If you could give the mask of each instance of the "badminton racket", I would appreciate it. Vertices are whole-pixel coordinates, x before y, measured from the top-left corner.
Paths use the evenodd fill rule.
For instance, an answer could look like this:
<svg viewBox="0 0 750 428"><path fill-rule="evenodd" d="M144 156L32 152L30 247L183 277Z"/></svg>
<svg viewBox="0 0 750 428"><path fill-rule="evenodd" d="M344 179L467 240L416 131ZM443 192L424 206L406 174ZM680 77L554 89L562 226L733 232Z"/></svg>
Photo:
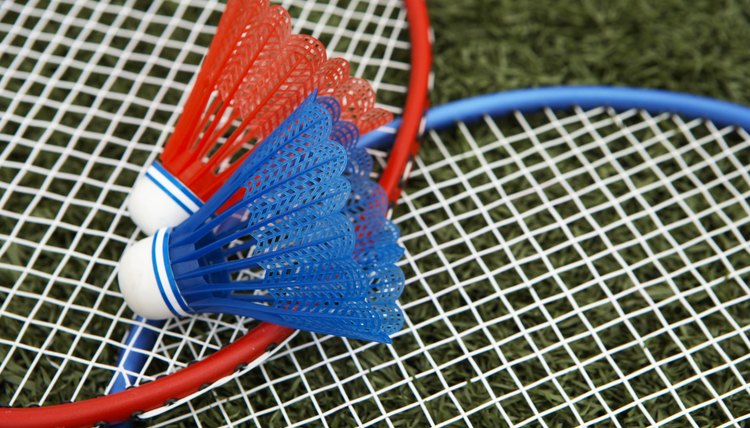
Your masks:
<svg viewBox="0 0 750 428"><path fill-rule="evenodd" d="M292 330L233 317L201 317L171 321L162 328L134 319L123 303L114 282L116 262L125 247L137 239L135 229L125 217L124 199L143 165L154 160L180 112L179 107L209 43L223 6L216 1L190 5L171 2L96 4L60 1L49 4L3 3L0 32L4 53L0 83L4 113L0 121L4 143L0 152L0 214L2 218L0 253L0 335L0 403L11 407L1 410L0 426L82 425L117 421L148 409L153 415L228 381L268 356L270 348L282 346ZM351 62L353 74L372 81L383 107L403 116L415 134L426 98L429 51L427 21L422 1L343 3L289 1L283 3L294 18L294 31L313 35L325 43L331 56L342 56ZM125 375L137 388L97 398L110 392L122 367L117 363L124 351L138 369ZM157 345L145 351L128 339L131 328ZM409 148L395 150L390 171L403 170ZM400 132L400 138L410 147L415 136Z"/></svg>
<svg viewBox="0 0 750 428"><path fill-rule="evenodd" d="M222 389L221 400L191 401L191 411L158 419L159 427L195 423L196 415L216 426L256 425L397 426L406 422L414 426L744 426L748 417L748 324L750 264L750 171L750 112L746 107L694 96L642 89L566 87L508 92L459 101L432 109L427 115L425 140L394 216L407 252L401 264L408 281L402 300L407 327L394 336L392 348L341 340L316 340L284 348L259 369ZM372 147L389 147L388 133L374 133L360 141Z"/></svg>

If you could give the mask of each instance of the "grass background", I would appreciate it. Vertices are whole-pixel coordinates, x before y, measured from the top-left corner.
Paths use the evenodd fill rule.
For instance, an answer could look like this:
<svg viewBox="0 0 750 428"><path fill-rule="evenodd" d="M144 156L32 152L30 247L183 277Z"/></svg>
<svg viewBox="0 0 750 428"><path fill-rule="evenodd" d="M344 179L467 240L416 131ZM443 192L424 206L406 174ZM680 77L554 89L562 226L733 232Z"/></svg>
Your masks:
<svg viewBox="0 0 750 428"><path fill-rule="evenodd" d="M661 88L700 94L750 105L750 1L641 1L637 0L583 1L540 0L536 1L428 0L435 35L434 58L435 87L431 101L436 104L483 93L542 85L575 84L609 84ZM435 420L445 420L456 415L456 409L447 400L437 399L427 404ZM387 362L392 356L381 347L362 352L359 358L372 368ZM283 401L294 400L304 388L298 379L275 386ZM384 394L382 400L392 408L409 403L408 392L398 389ZM426 421L417 409L404 412L399 423L404 426L424 426ZM274 405L276 398L266 389L251 397L256 410ZM377 387L383 387L402 374L383 371L373 373L371 380ZM485 399L472 384L460 390L466 406ZM275 377L294 371L295 362L283 361L266 368ZM304 399L299 406L288 408L289 414L302 420L315 412ZM424 396L442 388L437 381L421 379L414 384ZM342 400L338 394L319 394L316 400L326 408L334 407ZM308 380L313 386L331 383L323 369L310 372ZM330 426L350 426L352 421L344 411L326 420ZM282 426L285 420L277 413L258 418L265 426ZM473 417L474 426L494 426L493 412ZM225 417L217 411L205 413L203 423L210 427ZM422 338L439 340L446 333L436 324L434 332L420 330ZM357 404L360 415L378 415L380 411L364 401ZM340 342L329 341L324 344L331 356L346 351ZM573 420L562 413L558 418L547 421L550 426L569 426ZM341 377L357 372L347 361L335 366ZM83 152L93 152L100 141L79 142L77 149ZM107 246L111 260L117 260L123 241ZM80 198L97 199L100 189L78 190ZM248 411L240 400L228 410L235 417ZM516 408L509 402L506 407L528 417L528 410L520 399ZM132 123L130 128L115 131L123 140L140 128ZM237 392L230 386L206 398L231 396ZM108 126L106 119L100 118L89 125L99 132ZM445 370L448 375L460 380L466 367ZM348 395L353 398L368 392L353 383ZM22 265L25 253L9 254L11 264ZM430 366L416 358L411 368L417 373ZM16 322L2 320L1 328L11 331L19 328ZM256 371L246 378L246 384L264 381ZM13 272L0 272L0 279L12 282L17 278ZM1 180L9 183L16 171L2 170ZM555 402L554 391L540 391L539 397ZM71 233L57 238L63 249L72 238ZM115 214L97 221L106 230ZM13 221L2 221L0 233L13 228ZM54 270L59 259L43 261L49 271ZM133 180L138 171L127 171L122 183ZM72 127L84 119L82 114L65 123ZM407 291L405 302L418 298L418 292ZM24 236L31 238L45 231L29 229ZM444 353L448 360L462 350L450 349ZM413 319L429 318L429 314L421 315L416 307ZM80 244L81 253L89 251L88 240ZM110 277L113 267L109 266L100 278ZM57 213L52 208L49 213L36 215L53 218ZM118 109L118 103L114 102L100 109ZM59 136L59 146L69 142L64 134ZM404 352L416 344L401 342ZM148 130L158 139L162 129ZM667 403L664 407L667 414L672 411L673 404ZM182 94L174 93L169 96L174 103ZM11 102L6 93L0 107ZM320 361L301 361L301 365L312 365ZM707 412L703 422L711 423L711 414ZM320 357L311 352L305 354L312 360ZM190 419L181 421L182 426L192 426ZM70 277L77 280L78 270L72 270ZM67 220L71 225L82 220L76 218ZM113 195L124 200L126 192ZM27 185L32 189L38 181L30 181ZM57 290L60 299L64 299L64 291ZM104 154L118 159L119 153ZM73 190L64 187L59 194ZM600 409L588 409L593 415ZM0 384L11 389L12 383ZM637 418L626 422L638 424ZM46 336L40 331L40 341ZM658 402L653 411L658 414ZM2 131L11 135L12 129Z"/></svg>
<svg viewBox="0 0 750 428"><path fill-rule="evenodd" d="M434 68L436 76L433 103L440 103L474 94L541 85L578 84L611 84L661 88L707 95L742 103L750 101L749 79L750 2L744 1L619 0L611 1L584 0L574 1L556 1L470 0L466 1L430 0L429 5L435 35Z"/></svg>

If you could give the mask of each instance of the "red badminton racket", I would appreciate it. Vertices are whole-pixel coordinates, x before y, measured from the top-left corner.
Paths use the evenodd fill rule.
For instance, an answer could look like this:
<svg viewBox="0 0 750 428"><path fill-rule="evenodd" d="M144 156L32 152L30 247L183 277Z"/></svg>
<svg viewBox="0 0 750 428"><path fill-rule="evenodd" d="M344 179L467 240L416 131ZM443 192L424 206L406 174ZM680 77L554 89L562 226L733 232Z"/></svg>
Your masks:
<svg viewBox="0 0 750 428"><path fill-rule="evenodd" d="M4 18L0 33L9 59L0 82L3 94L14 93L0 124L10 143L0 151L0 207L3 243L0 247L0 296L0 332L0 403L11 407L0 409L0 426L78 426L119 421L146 410L154 415L234 378L290 337L291 329L224 316L174 320L159 328L132 319L114 284L116 263L123 248L138 237L124 214L124 199L143 164L153 161L181 110L175 103L190 87L181 82L195 73L222 7L212 1L199 8L169 2L120 6L88 5L63 1L39 10L32 5L5 3ZM428 19L423 1L342 5L302 1L284 3L293 18L294 31L320 38L332 55L347 58L353 75L371 80L383 108L403 117L404 123L382 181L392 199L398 196L399 184L415 142L426 100L430 59ZM121 370L116 361L124 349L142 355L142 369L127 374L135 379L133 388L110 395L111 379ZM157 335L154 349L136 350L126 337L132 326ZM156 146L137 141L158 141Z"/></svg>

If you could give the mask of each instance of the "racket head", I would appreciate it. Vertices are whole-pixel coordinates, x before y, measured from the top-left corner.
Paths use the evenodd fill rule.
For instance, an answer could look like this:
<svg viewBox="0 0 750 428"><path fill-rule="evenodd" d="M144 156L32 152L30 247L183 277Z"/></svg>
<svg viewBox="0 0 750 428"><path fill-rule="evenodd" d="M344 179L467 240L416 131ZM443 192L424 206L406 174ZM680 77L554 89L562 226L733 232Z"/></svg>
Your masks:
<svg viewBox="0 0 750 428"><path fill-rule="evenodd" d="M3 394L0 402L13 408L84 401L109 392L123 370L116 364L123 351L142 355L143 368L126 370L127 384L163 384L171 377L156 379L184 368L194 361L213 361L210 357L258 325L251 320L222 316L171 320L163 327L134 320L115 285L116 263L124 248L139 239L123 208L127 192L144 165L154 161L172 129L218 23L223 4L211 0L194 6L166 1L146 4L96 5L63 0L48 6L5 3L0 38L7 48L2 63L2 132L11 142L0 150L0 183L3 189L0 206L3 242L0 246L1 303L0 371ZM400 1L327 3L285 1L294 19L294 32L312 34L329 44L329 56L342 56L351 62L353 75L369 79L380 94L378 106L401 114L407 97L411 48L407 15ZM156 337L157 348L146 351L133 349L126 336L135 328ZM223 377L206 380L202 393L228 380ZM14 424L18 409L4 409L4 423ZM143 409L158 405L157 413L169 408L161 398ZM240 360L230 360L225 366L232 373Z"/></svg>
<svg viewBox="0 0 750 428"><path fill-rule="evenodd" d="M281 351L271 363L226 387L223 402L193 401L194 412L226 426L236 423L300 426L307 424L394 425L408 421L425 426L570 426L655 424L740 426L750 413L746 405L748 373L747 309L750 302L748 243L750 220L749 136L746 126L750 113L745 107L689 95L625 88L552 88L498 94L433 108L427 115L425 140L393 219L403 232L407 284L402 301L408 327L394 336L392 348L326 338ZM165 424L187 423L194 416L187 414L159 420ZM246 407L253 411L238 419L224 417Z"/></svg>

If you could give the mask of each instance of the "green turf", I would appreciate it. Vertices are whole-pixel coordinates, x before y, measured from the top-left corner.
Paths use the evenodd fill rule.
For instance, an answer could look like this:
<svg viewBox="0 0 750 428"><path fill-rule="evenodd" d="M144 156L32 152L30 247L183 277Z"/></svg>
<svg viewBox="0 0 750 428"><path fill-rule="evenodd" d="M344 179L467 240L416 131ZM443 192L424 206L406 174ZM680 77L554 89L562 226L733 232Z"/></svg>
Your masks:
<svg viewBox="0 0 750 428"><path fill-rule="evenodd" d="M611 84L672 89L750 104L750 1L594 1L565 2L557 0L520 1L428 0L435 34L434 60L435 84L431 103L436 104L483 93L542 85L573 84ZM296 371L294 364L306 366L320 362L318 352L309 352L305 361L285 359L265 368L273 377ZM429 413L439 422L457 414L453 404L444 397L427 403ZM292 400L307 390L298 377L275 387L282 401ZM382 394L380 398L390 409L409 404L408 389L400 387ZM391 356L382 346L359 355L360 362L371 368L390 360ZM487 399L479 385L463 386L459 399L466 408ZM393 367L375 372L369 379L375 389L387 387L392 380L403 376ZM414 385L423 397L444 389L438 380L428 377L414 380ZM405 411L397 426L425 426L426 421L419 407ZM286 409L294 421L317 415L307 399L297 406ZM520 396L516 402L503 403L515 421L532 415ZM276 399L266 387L251 397L255 411L274 404ZM326 410L339 404L342 396L335 390L319 394L315 399ZM438 340L445 337L444 327L437 323L419 331L422 340ZM311 371L307 380L313 387L331 384L330 373L322 369ZM354 422L349 412L339 412L326 419L329 426L351 426ZM368 399L354 405L359 415L380 415L380 410ZM369 393L366 386L359 381L343 386L350 399ZM460 365L446 370L451 384L459 385L468 367ZM493 426L494 408L473 417L474 426ZM19 265L30 250L15 249L6 253L7 263ZM279 426L285 423L278 411L258 418L266 426ZM406 369L412 375L430 368L423 358L415 357ZM347 361L334 365L341 379L360 370ZM551 426L569 426L574 420L563 411L556 417L545 421ZM553 389L537 391L536 398L555 404L561 400ZM327 355L338 355L346 350L340 341L326 341ZM498 376L493 382L498 391L513 391L512 380ZM410 316L415 320L428 320L432 313L417 306ZM532 362L517 371L526 371L531 379L544 371ZM216 410L204 415L207 427L225 418ZM447 345L441 355L447 361L461 354L461 350ZM650 403L648 408L658 415L660 407L673 413L673 403ZM208 399L235 394L231 385L208 395ZM242 381L247 385L264 381L257 369ZM18 273L0 270L0 281L15 282ZM504 349L513 359L530 351L521 347ZM400 341L401 352L419 348L406 337ZM241 401L226 410L241 417L246 410ZM460 295L444 296L446 306L460 305ZM451 320L456 326L471 325L472 320L457 316ZM116 129L114 134L124 139L137 128ZM89 125L97 132L108 125L103 118ZM593 352L596 347L590 343L580 343L580 353ZM419 289L406 292L405 301L421 297ZM512 327L498 326L497 336L512 334ZM644 378L639 385L645 392L656 379ZM595 406L578 410L591 416L602 410ZM705 400L705 391L700 390L687 402ZM715 415L707 411L700 421L710 425ZM607 398L616 403L621 390L614 388ZM18 329L13 321L2 321L1 329ZM13 179L9 170L3 170L0 178L4 183ZM721 297L730 297L737 291L727 286ZM416 253L428 247L429 243L414 243ZM699 333L687 327L683 333L687 339ZM487 344L467 338L466 342L478 348ZM420 267L427 271L436 260L426 260ZM80 151L91 151L97 142L92 141ZM677 375L687 367L678 365L672 368ZM491 366L500 362L490 359L479 362ZM600 374L602 382L612 375L603 370ZM172 112L156 112L163 121ZM531 324L539 314L532 313L526 315ZM98 222L106 229L110 215ZM55 260L41 261L53 270ZM180 94L175 92L169 99L176 104ZM513 249L519 253L533 251L527 247ZM643 355L633 352L628 358L643 359ZM60 134L60 145L67 144L66 135ZM128 170L127 175L131 182L137 172ZM706 367L716 356L705 356ZM82 118L70 117L71 127ZM92 188L89 196L95 200L97 189ZM739 402L736 409L746 409L748 405ZM160 130L149 130L155 140ZM99 280L112 274L108 271L101 273ZM10 231L11 221L0 225ZM124 198L126 194L115 192L113 197ZM481 294L481 287L466 292ZM639 424L625 416L624 422ZM726 388L735 387L727 378ZM101 108L118 108L112 103ZM183 426L192 426L191 421L183 421ZM563 239L551 233L549 239ZM457 258L466 253L448 254ZM110 258L116 260L117 247ZM477 273L465 270L467 277ZM97 277L87 281L99 284ZM571 376L570 383L581 382ZM70 219L71 225L82 219ZM562 325L573 330L577 326Z"/></svg>
<svg viewBox="0 0 750 428"><path fill-rule="evenodd" d="M430 0L432 24L435 31L435 88L432 99L436 104L474 94L541 85L598 84L628 85L685 91L746 103L750 102L750 93L748 89L750 52L747 48L750 38L750 1L683 1L679 0L559 1L470 0L466 1Z"/></svg>

